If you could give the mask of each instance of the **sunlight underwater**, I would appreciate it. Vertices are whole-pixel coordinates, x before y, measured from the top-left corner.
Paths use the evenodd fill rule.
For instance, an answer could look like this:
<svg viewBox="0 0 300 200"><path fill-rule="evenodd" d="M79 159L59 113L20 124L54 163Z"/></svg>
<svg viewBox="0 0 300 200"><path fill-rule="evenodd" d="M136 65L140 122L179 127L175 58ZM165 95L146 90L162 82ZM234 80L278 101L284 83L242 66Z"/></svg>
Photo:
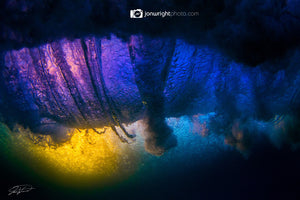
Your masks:
<svg viewBox="0 0 300 200"><path fill-rule="evenodd" d="M213 157L217 156L219 151L229 150L234 148L224 144L224 137L219 135L211 134L204 138L200 132L196 133L191 120L189 117L169 118L167 122L173 130L179 140L178 146L171 150L161 157L157 157L147 153L144 149L144 141L142 133L144 126L142 121L138 121L126 127L130 131L134 131L137 135L136 140L130 144L123 144L108 126L104 134L100 135L91 129L74 129L73 132L69 133L70 139L64 142L58 144L53 141L50 136L42 135L35 135L22 127L18 127L11 131L3 124L1 126L2 132L7 132L8 134L1 134L2 142L6 139L6 145L9 147L12 154L11 159L15 158L29 166L34 172L40 175L48 181L60 185L72 187L89 187L95 185L106 185L125 180L135 174L143 173L151 167L155 166L169 169L176 164L184 163L192 158L196 159L200 159L204 157ZM97 131L102 131L105 129L97 129ZM191 161L188 165L193 165Z"/></svg>
<svg viewBox="0 0 300 200"><path fill-rule="evenodd" d="M145 128L142 119L125 127L127 130L136 134L138 136L130 144L122 143L109 127L101 129L97 129L97 133L91 129L75 129L68 134L69 138L65 141L57 144L50 136L32 134L29 130L25 129L20 126L11 131L1 123L1 143L7 146L11 154L11 159L16 159L32 170L32 172L37 174L46 180L60 186L82 188L97 187L106 186L124 181L133 176L151 178L151 176L161 173L182 173L180 166L184 169L195 167L196 164L216 159L225 151L235 151L243 144L231 145L228 138L223 135L211 133L207 134L209 130L209 120L216 113L210 113L206 115L196 115L192 117L185 116L178 118L167 118L166 122L172 128L174 133L178 139L178 145L160 157L154 156L144 150L144 137L143 133ZM274 130L269 133L269 137L274 138L274 131L276 128L274 125ZM247 156L246 152L244 148L240 148L241 153ZM239 131L237 138L243 137ZM262 128L261 122L256 123ZM103 134L97 134L102 131L106 132Z"/></svg>

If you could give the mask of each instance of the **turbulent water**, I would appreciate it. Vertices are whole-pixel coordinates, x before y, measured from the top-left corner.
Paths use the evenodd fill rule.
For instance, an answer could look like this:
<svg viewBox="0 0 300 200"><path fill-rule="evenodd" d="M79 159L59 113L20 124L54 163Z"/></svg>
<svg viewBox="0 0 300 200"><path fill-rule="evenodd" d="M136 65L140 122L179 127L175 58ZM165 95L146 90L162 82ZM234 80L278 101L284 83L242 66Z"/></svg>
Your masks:
<svg viewBox="0 0 300 200"><path fill-rule="evenodd" d="M31 199L172 199L299 199L300 91L300 39L299 2L294 0L258 1L239 0L235 1L191 1L156 0L150 3L145 1L61 1L52 0L42 1L21 1L6 0L0 2L0 131L1 173L5 190L13 191L8 197L16 197L14 189L25 185L30 191L21 190L18 196ZM178 17L168 18L148 17L140 19L129 18L130 10L139 8L145 11L164 10L176 10L197 11L200 15L193 17Z"/></svg>
<svg viewBox="0 0 300 200"><path fill-rule="evenodd" d="M217 114L208 120L207 124L213 127L208 132L213 128L216 133L226 135L229 143L240 145L240 148L248 148L252 136L240 136L252 134L249 132L265 132L272 131L272 127L268 128L258 128L258 121L274 126L279 123L284 129L286 142L297 143L299 137L293 133L297 128L299 100L299 84L300 80L298 59L299 52L295 51L285 58L286 68L273 73L268 70L269 65L281 65L283 62L273 63L268 63L252 68L235 62L214 50L204 46L191 45L179 40L174 40L159 38L153 39L141 36L132 36L129 43L124 42L112 35L111 39L93 37L71 41L65 39L35 48L24 48L20 50L7 52L4 58L4 66L2 70L2 111L12 113L9 117L4 117L6 123L17 123L30 128L32 132L52 135L58 138L64 138L64 134L71 128L101 128L108 125L124 141L132 136L121 123L129 124L141 119L145 121L147 127L146 149L153 154L160 154L177 144L165 122L165 117L179 117L185 115L190 116L212 112ZM121 127L120 132L114 127ZM194 118L195 124L200 120Z"/></svg>

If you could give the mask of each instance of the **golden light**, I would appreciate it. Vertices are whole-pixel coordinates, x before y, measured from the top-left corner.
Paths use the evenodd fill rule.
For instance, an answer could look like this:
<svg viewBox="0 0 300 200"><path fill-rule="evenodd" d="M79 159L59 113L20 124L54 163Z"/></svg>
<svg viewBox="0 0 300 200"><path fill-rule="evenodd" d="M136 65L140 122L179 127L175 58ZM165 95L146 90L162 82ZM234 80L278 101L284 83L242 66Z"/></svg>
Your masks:
<svg viewBox="0 0 300 200"><path fill-rule="evenodd" d="M123 180L133 174L136 169L137 169L140 149L144 149L139 145L122 143L118 137L114 133L111 128L105 127L102 129L96 129L97 133L105 130L105 134L98 134L92 129L75 129L68 134L70 138L66 142L58 144L54 142L50 136L42 135L34 135L28 130L18 126L16 131L11 132L12 138L11 146L14 155L18 155L18 159L28 164L30 168L40 175L55 182L55 184L60 184L68 186L80 186L81 188L85 186L89 187L94 184L107 184Z"/></svg>

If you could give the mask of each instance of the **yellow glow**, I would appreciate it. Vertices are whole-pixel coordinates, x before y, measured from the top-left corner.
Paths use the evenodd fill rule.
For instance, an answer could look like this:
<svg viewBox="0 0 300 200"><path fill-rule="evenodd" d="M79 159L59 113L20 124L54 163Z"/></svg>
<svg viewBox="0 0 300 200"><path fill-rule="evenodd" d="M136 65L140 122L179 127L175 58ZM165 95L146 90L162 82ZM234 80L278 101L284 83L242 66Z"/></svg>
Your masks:
<svg viewBox="0 0 300 200"><path fill-rule="evenodd" d="M39 174L65 185L74 185L87 186L93 184L106 184L109 182L118 181L127 177L133 173L136 170L138 157L136 146L122 143L109 127L105 127L106 129L105 133L100 135L91 129L76 129L71 133L67 133L70 137L69 141L60 144L55 143L50 136L38 135L34 135L29 131L19 127L17 132L12 133L13 137L13 141L12 142L16 155L20 155L21 159L29 164L31 169ZM98 132L103 132L104 128L102 129L97 129Z"/></svg>

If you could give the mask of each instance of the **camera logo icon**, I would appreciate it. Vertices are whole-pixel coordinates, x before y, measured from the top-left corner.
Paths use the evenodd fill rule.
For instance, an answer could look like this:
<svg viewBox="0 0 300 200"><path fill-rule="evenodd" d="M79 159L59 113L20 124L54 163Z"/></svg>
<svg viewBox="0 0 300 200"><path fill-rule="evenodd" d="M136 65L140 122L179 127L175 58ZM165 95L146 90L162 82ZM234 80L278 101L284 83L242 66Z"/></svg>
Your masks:
<svg viewBox="0 0 300 200"><path fill-rule="evenodd" d="M135 10L130 10L130 18L143 18L143 10L141 9L133 9Z"/></svg>

